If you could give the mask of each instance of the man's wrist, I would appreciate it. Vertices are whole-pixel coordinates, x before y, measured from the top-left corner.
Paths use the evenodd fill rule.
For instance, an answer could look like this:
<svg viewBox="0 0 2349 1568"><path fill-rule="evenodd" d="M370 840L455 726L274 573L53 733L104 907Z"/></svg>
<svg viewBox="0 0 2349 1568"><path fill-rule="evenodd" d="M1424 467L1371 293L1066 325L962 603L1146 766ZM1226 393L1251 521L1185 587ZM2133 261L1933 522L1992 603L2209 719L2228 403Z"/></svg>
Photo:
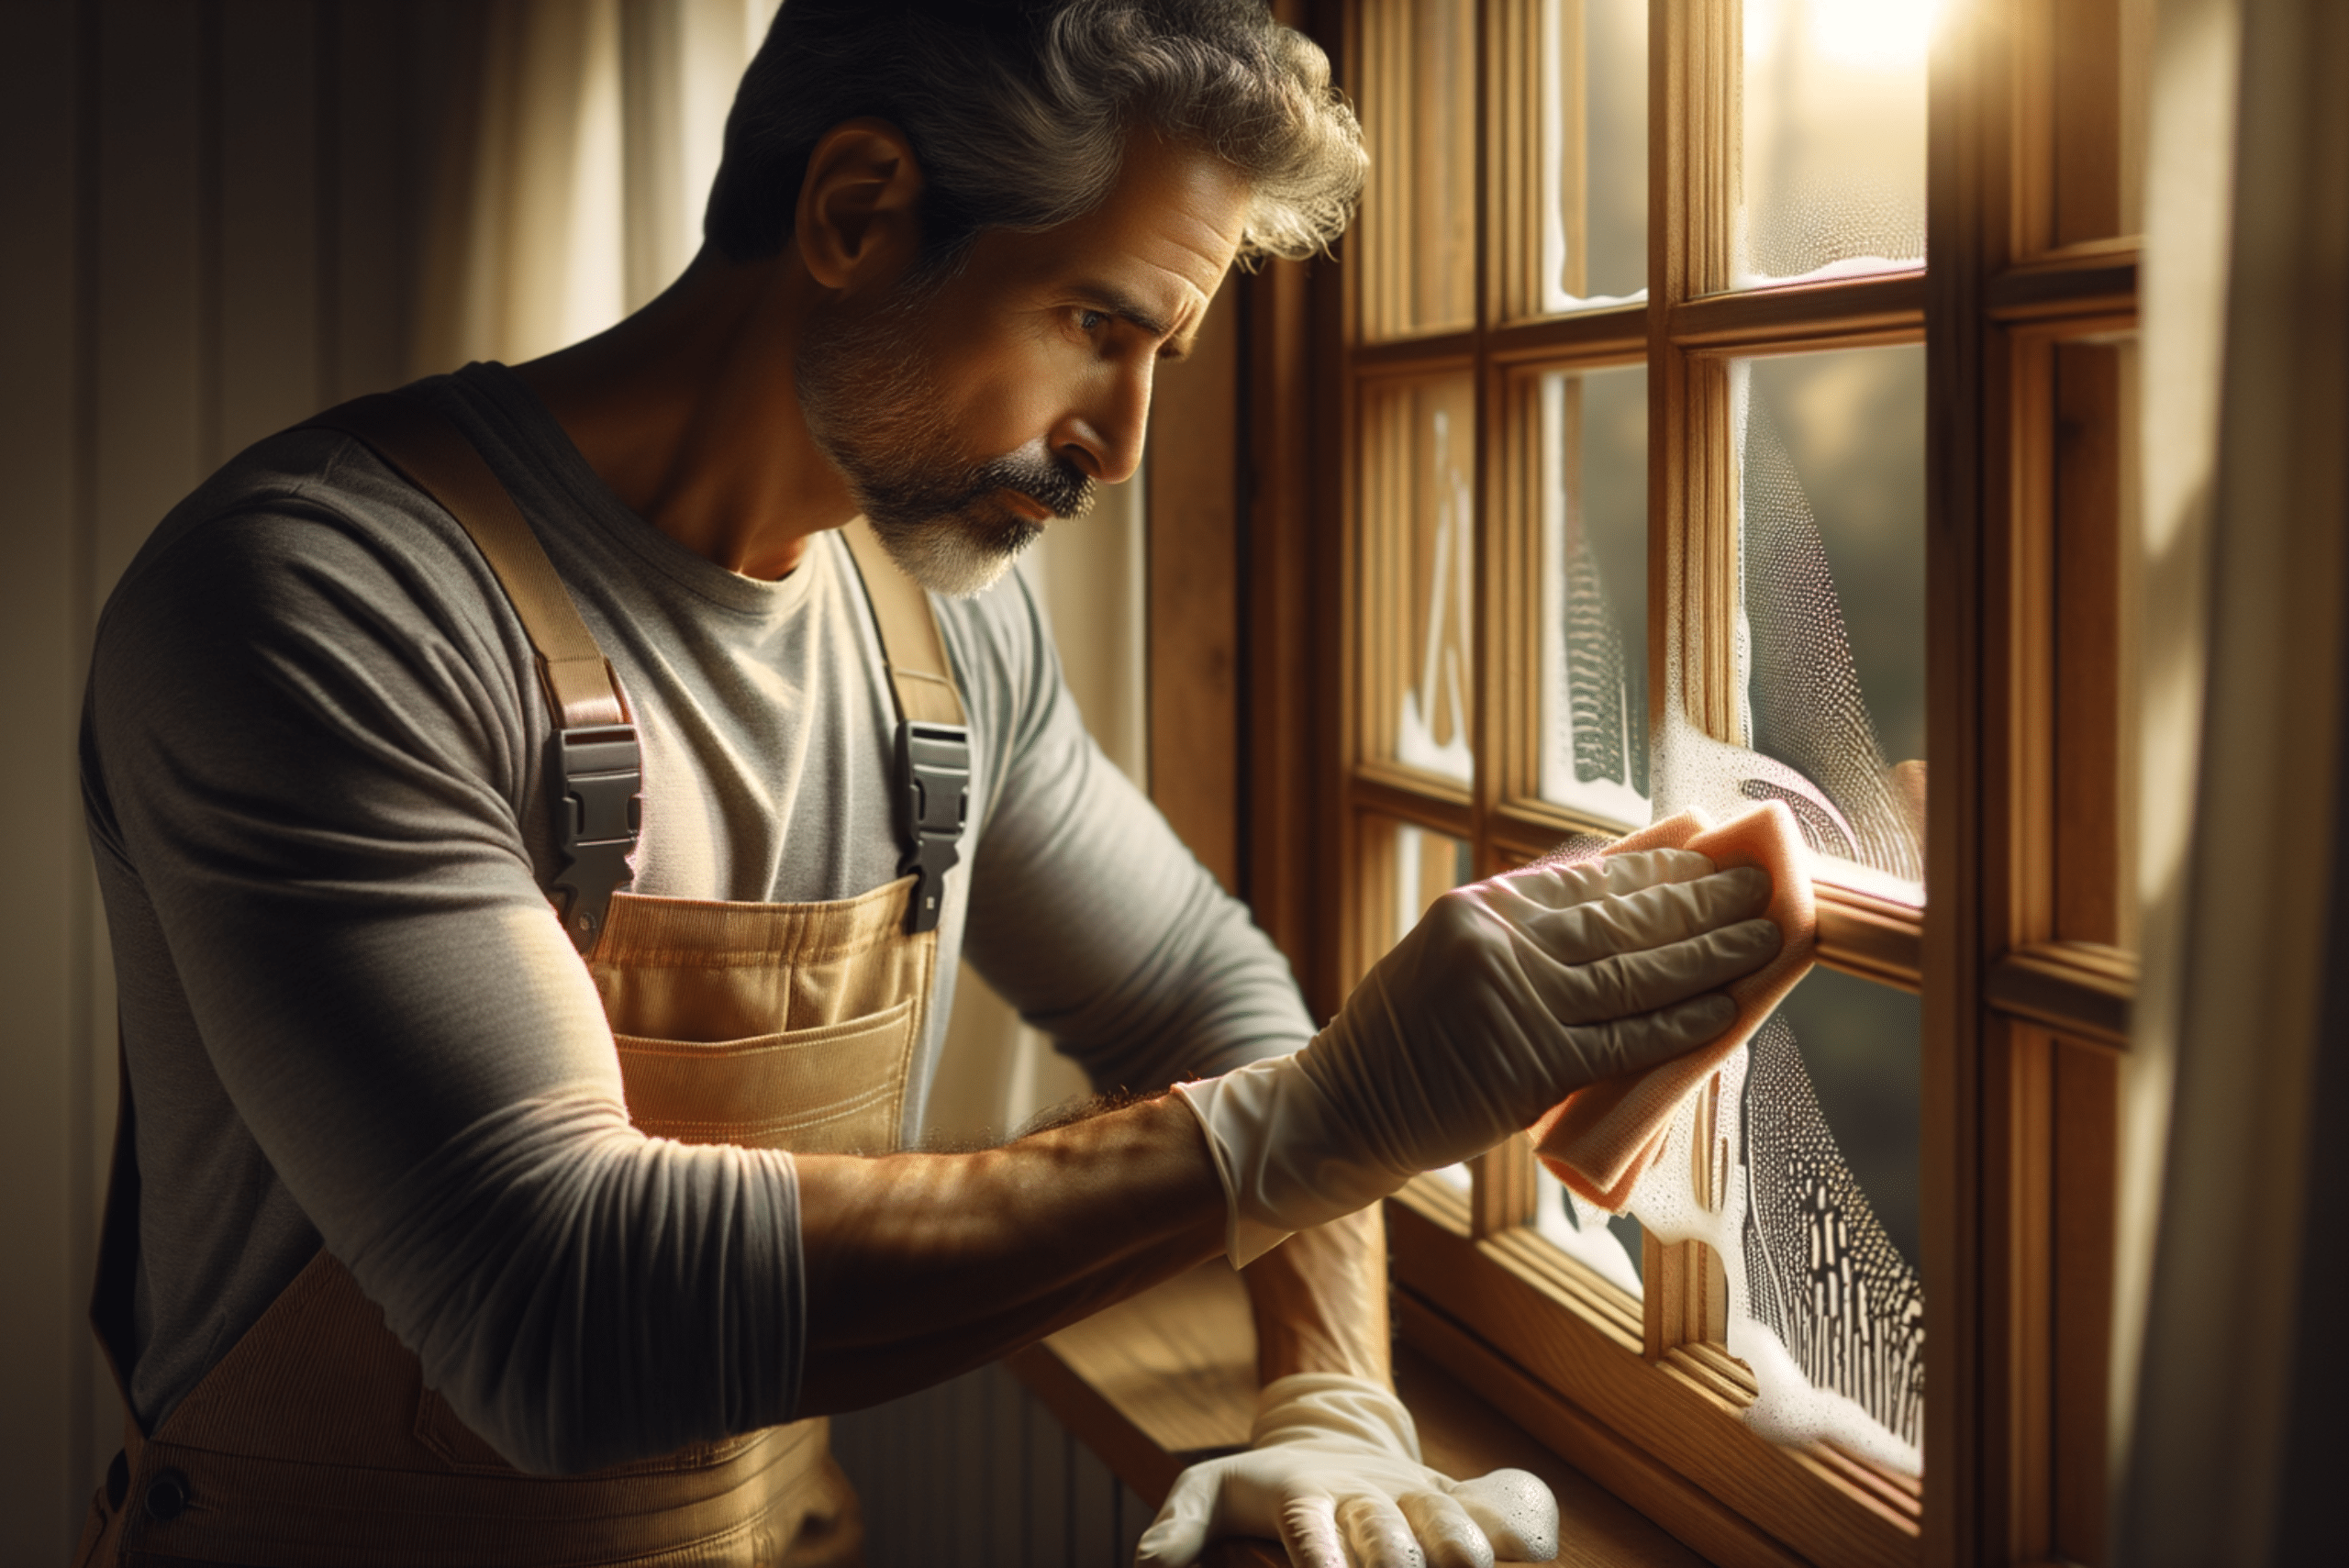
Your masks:
<svg viewBox="0 0 2349 1568"><path fill-rule="evenodd" d="M1243 1271L1257 1328L1259 1384L1266 1385L1289 1375L1317 1373L1342 1373L1385 1386L1391 1377L1390 1334L1383 1215L1376 1206L1300 1233Z"/></svg>
<svg viewBox="0 0 2349 1568"><path fill-rule="evenodd" d="M1410 1173L1392 1171L1364 1154L1343 1110L1293 1055L1262 1061L1214 1078L1175 1086L1177 1095L1199 1120L1229 1197L1228 1255L1235 1267L1245 1268L1294 1231L1320 1225L1366 1207L1400 1187Z"/></svg>
<svg viewBox="0 0 2349 1568"><path fill-rule="evenodd" d="M1423 1462L1416 1425L1407 1407L1387 1384L1341 1373L1316 1372L1288 1374L1261 1389L1250 1437L1252 1447L1303 1437L1312 1441L1341 1438L1365 1450L1389 1452L1416 1463Z"/></svg>

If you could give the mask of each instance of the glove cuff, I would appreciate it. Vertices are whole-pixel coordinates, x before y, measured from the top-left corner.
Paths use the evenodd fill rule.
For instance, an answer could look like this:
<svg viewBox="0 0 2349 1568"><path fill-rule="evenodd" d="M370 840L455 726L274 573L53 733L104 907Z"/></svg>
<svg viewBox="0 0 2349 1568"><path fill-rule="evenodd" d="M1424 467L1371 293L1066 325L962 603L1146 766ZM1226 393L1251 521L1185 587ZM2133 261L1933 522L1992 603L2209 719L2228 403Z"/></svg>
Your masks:
<svg viewBox="0 0 2349 1568"><path fill-rule="evenodd" d="M1424 1462L1413 1419L1397 1396L1383 1385L1345 1373L1306 1373L1281 1377L1261 1389L1250 1439L1251 1448L1339 1436L1370 1448L1397 1454L1415 1463Z"/></svg>
<svg viewBox="0 0 2349 1568"><path fill-rule="evenodd" d="M1295 1229L1273 1227L1242 1213L1241 1184L1234 1170L1234 1154L1226 1140L1238 1118L1224 1090L1229 1075L1173 1085L1174 1094L1198 1119L1227 1199L1226 1254L1234 1270L1241 1269L1286 1240ZM1227 1127L1219 1133L1217 1117L1221 1109Z"/></svg>
<svg viewBox="0 0 2349 1568"><path fill-rule="evenodd" d="M1294 1056L1264 1060L1214 1078L1175 1085L1175 1093L1201 1123L1228 1198L1227 1254L1235 1268L1244 1267L1294 1232L1353 1213L1397 1189L1410 1173L1389 1171L1364 1157L1344 1120Z"/></svg>

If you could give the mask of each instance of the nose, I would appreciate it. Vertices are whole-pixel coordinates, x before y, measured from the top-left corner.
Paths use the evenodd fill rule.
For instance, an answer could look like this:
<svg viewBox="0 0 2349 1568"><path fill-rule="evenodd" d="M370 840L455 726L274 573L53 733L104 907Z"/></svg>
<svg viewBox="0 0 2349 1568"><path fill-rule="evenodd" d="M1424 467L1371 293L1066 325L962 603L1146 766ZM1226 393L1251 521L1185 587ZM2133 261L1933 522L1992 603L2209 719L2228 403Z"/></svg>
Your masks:
<svg viewBox="0 0 2349 1568"><path fill-rule="evenodd" d="M1144 354L1112 365L1093 389L1063 416L1052 434L1052 448L1103 484L1116 484L1131 477L1139 467L1145 440L1155 355Z"/></svg>

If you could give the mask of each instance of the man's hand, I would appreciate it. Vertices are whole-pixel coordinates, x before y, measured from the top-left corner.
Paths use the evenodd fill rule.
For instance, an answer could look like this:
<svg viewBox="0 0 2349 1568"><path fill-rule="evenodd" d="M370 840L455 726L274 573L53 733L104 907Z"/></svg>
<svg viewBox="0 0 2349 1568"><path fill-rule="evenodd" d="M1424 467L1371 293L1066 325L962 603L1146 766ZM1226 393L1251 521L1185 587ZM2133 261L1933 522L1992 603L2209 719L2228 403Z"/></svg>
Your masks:
<svg viewBox="0 0 2349 1568"><path fill-rule="evenodd" d="M1279 1538L1297 1568L1491 1568L1497 1555L1517 1562L1548 1562L1558 1551L1558 1511L1546 1485L1522 1471L1504 1470L1462 1484L1422 1465L1412 1418L1392 1394L1365 1380L1335 1373L1307 1373L1279 1379L1263 1391L1248 1451L1195 1464L1178 1478L1163 1507L1139 1544L1138 1568L1184 1568L1197 1560L1209 1540L1233 1535Z"/></svg>
<svg viewBox="0 0 2349 1568"><path fill-rule="evenodd" d="M1480 1153L1577 1090L1617 1073L1648 1067L1712 1040L1733 1021L1736 1007L1717 989L1759 967L1779 950L1781 932L1756 916L1768 904L1769 878L1753 868L1720 873L1700 853L1653 850L1578 866L1513 873L1446 894L1350 995L1339 1017L1301 1052L1176 1088L1204 1127L1230 1201L1228 1253L1241 1266L1291 1232L1367 1206L1417 1173Z"/></svg>

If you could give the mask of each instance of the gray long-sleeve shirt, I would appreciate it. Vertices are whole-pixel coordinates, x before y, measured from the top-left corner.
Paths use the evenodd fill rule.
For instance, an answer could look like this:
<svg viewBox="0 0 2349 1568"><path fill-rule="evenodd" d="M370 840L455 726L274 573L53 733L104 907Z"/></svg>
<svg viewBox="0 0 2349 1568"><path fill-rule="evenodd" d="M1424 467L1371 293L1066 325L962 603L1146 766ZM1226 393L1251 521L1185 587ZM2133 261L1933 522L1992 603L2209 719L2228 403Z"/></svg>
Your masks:
<svg viewBox="0 0 2349 1568"><path fill-rule="evenodd" d="M271 438L234 461L167 517L118 585L100 625L81 741L86 806L115 953L143 1186L131 1392L142 1418L161 1420L243 1333L322 1244L347 1265L465 1420L525 1468L573 1471L788 1418L796 1405L803 1336L796 1185L787 1154L646 1140L626 1123L615 1051L592 984L540 893L555 862L541 766L550 728L523 629L472 544L449 517L347 437L310 429ZM789 578L770 584L731 574L652 529L609 493L520 380L492 364L425 384L514 495L623 683L643 740L645 810L635 890L652 895L750 901L836 900L893 880L899 854L887 799L894 719L875 636L843 545L825 533ZM948 875L937 993L907 1104L905 1134L917 1137L960 951L1102 1085L1146 1088L1295 1048L1311 1029L1284 961L1084 732L1030 586L1018 573L981 597L936 604L972 722L974 778L963 864Z"/></svg>

